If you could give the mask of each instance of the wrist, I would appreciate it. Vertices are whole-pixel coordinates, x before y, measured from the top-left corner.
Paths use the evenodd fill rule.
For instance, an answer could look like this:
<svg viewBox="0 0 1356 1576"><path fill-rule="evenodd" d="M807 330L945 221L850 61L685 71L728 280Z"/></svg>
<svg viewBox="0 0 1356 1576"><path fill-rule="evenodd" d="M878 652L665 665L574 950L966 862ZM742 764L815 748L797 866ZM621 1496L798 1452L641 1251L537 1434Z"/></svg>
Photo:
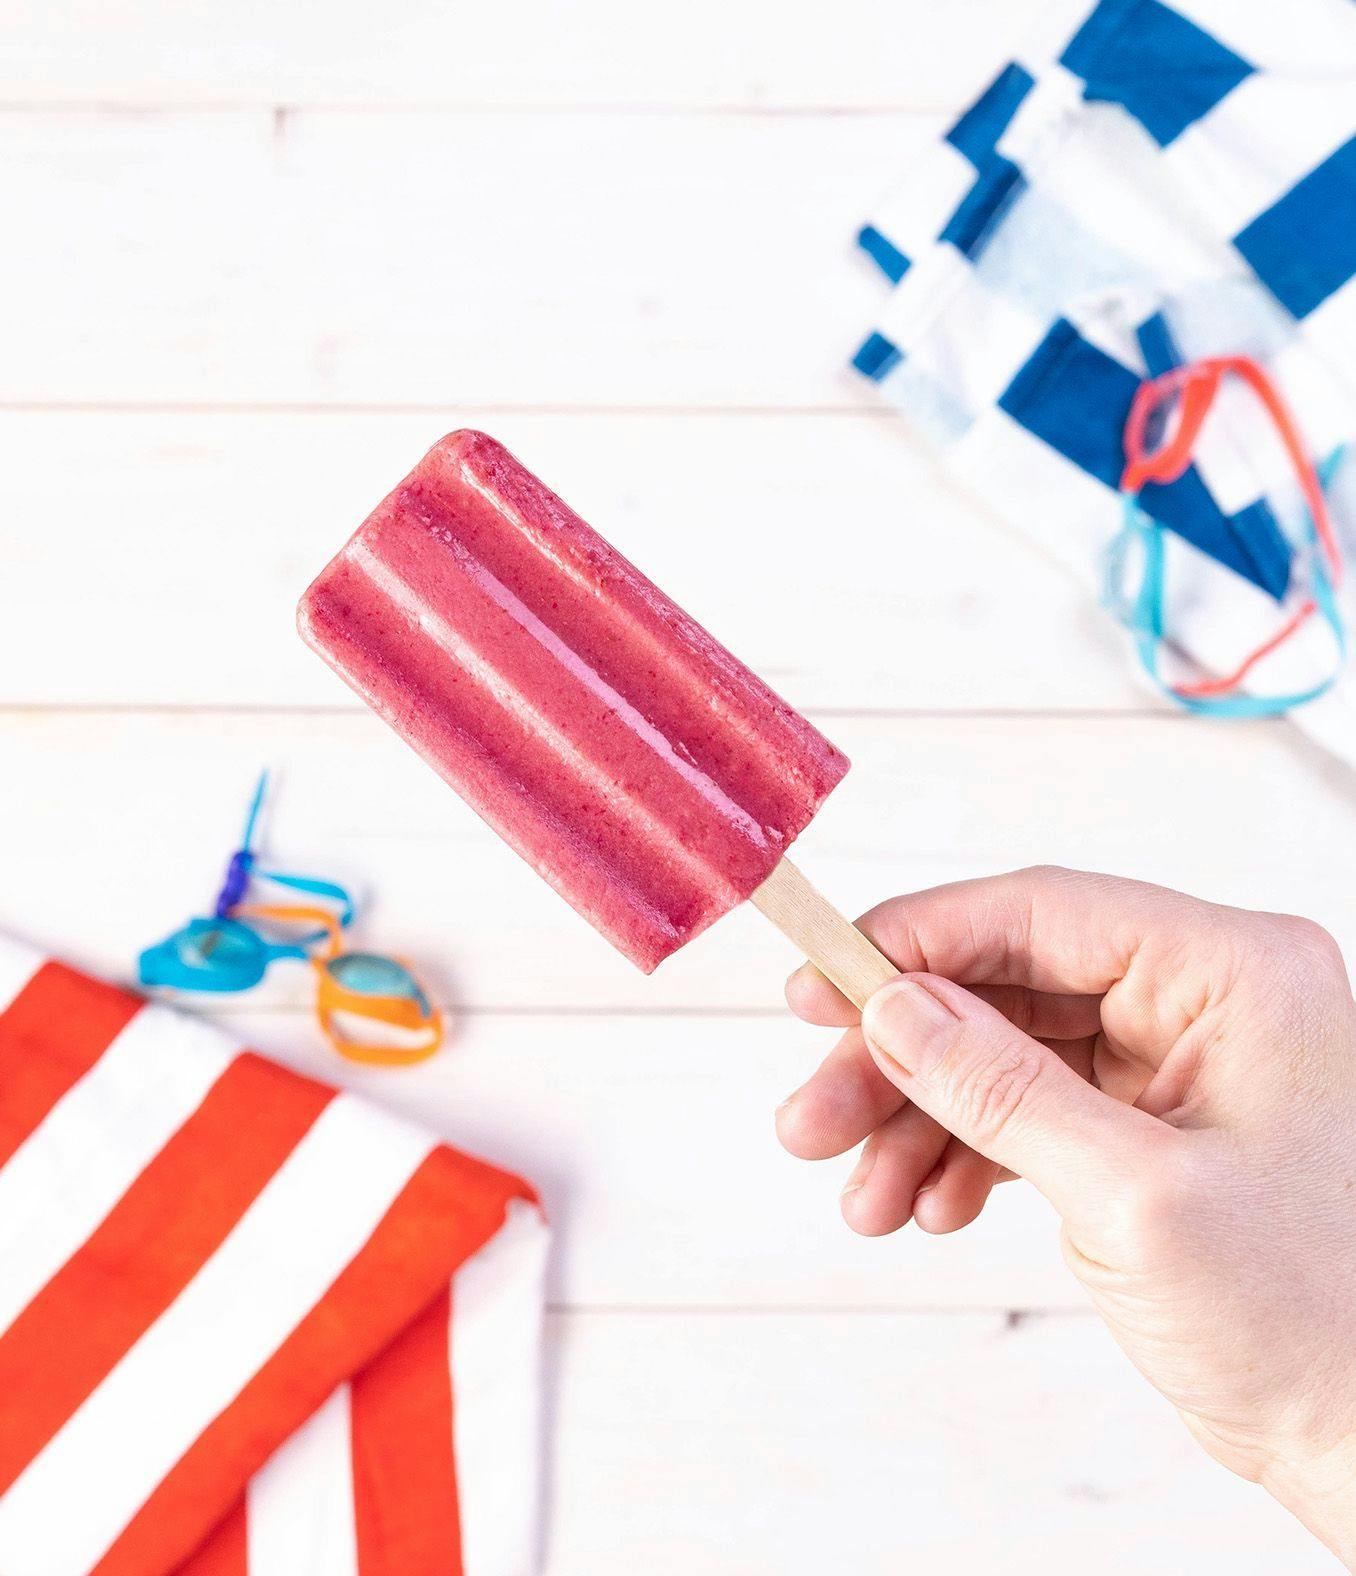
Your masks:
<svg viewBox="0 0 1356 1576"><path fill-rule="evenodd" d="M1349 1570L1356 1571L1356 1432L1316 1454L1298 1453L1279 1460L1261 1477L1263 1487L1333 1551Z"/></svg>

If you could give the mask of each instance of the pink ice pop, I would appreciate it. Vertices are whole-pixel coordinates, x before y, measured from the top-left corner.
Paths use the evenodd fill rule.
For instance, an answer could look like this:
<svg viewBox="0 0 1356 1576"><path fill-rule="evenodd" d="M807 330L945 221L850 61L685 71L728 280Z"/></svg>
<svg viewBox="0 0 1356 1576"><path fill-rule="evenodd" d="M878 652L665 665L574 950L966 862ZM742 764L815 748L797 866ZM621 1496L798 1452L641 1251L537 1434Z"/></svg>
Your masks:
<svg viewBox="0 0 1356 1576"><path fill-rule="evenodd" d="M444 437L371 515L309 588L298 609L302 636L480 815L615 946L646 972L760 887L848 768L847 758L594 531L495 440L472 430Z"/></svg>

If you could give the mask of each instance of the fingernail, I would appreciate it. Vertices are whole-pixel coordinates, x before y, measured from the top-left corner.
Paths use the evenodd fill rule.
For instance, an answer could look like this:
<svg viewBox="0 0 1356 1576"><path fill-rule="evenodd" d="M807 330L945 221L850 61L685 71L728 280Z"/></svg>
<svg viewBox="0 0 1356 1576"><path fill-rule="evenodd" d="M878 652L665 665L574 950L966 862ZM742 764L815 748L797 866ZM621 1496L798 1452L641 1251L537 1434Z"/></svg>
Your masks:
<svg viewBox="0 0 1356 1576"><path fill-rule="evenodd" d="M919 1186L915 1194L915 1199L933 1188L940 1179L943 1171L943 1162L938 1163Z"/></svg>
<svg viewBox="0 0 1356 1576"><path fill-rule="evenodd" d="M864 1148L854 1168L842 1190L842 1196L847 1196L859 1190L866 1182L875 1163L875 1152Z"/></svg>
<svg viewBox="0 0 1356 1576"><path fill-rule="evenodd" d="M906 978L891 983L870 997L863 1015L863 1028L872 1047L912 1076L925 1075L941 1056L960 1020L942 1000L920 982Z"/></svg>

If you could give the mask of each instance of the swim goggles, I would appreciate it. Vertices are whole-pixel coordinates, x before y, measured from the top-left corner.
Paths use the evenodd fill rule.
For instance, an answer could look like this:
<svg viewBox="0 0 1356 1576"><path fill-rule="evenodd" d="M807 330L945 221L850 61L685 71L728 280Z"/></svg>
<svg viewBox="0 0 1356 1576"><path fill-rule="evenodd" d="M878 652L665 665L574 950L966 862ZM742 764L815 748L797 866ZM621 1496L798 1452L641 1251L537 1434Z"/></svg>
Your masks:
<svg viewBox="0 0 1356 1576"><path fill-rule="evenodd" d="M353 919L354 907L348 892L338 883L259 867L254 849L255 832L267 784L267 772L259 778L247 815L240 847L231 855L211 916L197 917L139 955L138 972L141 984L201 992L240 992L260 983L273 963L282 960L310 962L318 972L317 1018L333 1049L352 1060L383 1065L407 1065L432 1055L442 1041L442 1020L405 962L375 954L341 950L341 933ZM253 883L262 882L333 905L245 903ZM341 1018L380 1023L400 1031L401 1039L388 1045L344 1033ZM284 934L275 940L246 920L262 920L271 927L284 926ZM287 927L303 926L289 934Z"/></svg>
<svg viewBox="0 0 1356 1576"><path fill-rule="evenodd" d="M388 1066L415 1064L432 1055L442 1042L442 1020L405 961L378 954L343 949L340 920L322 908L300 905L239 904L233 908L226 924L246 919L273 924L319 926L325 939L318 951L285 945L272 948L278 956L306 956L317 974L316 1015L323 1033L337 1053L356 1062ZM345 1033L341 1023L348 1017L397 1029L410 1039L395 1043L382 1043Z"/></svg>
<svg viewBox="0 0 1356 1576"><path fill-rule="evenodd" d="M1325 485L1343 456L1340 448L1317 469L1306 451L1293 416L1265 371L1249 357L1229 356L1203 359L1145 380L1135 394L1124 431L1126 464L1121 483L1124 506L1123 524L1108 553L1107 601L1134 637L1142 665L1161 690L1188 710L1231 717L1274 716L1318 697L1333 685L1346 657L1346 634L1334 593L1343 575L1342 557L1326 501ZM1171 484L1187 472L1205 422L1227 377L1237 378L1252 392L1270 418L1294 470L1306 513L1300 548L1307 565L1307 594L1275 631L1224 676L1168 685L1158 674L1158 648L1164 637L1165 555L1161 524L1139 505L1139 494L1147 483ZM1317 614L1333 635L1338 657L1337 669L1320 683L1288 695L1260 696L1237 693L1252 669ZM1132 597L1123 590L1124 566L1130 544L1140 545L1143 568L1141 584Z"/></svg>
<svg viewBox="0 0 1356 1576"><path fill-rule="evenodd" d="M194 991L240 992L260 983L272 963L280 959L306 959L306 947L326 937L325 926L281 944L269 943L251 927L228 917L230 910L244 898L252 879L336 904L338 925L347 926L353 917L353 904L346 890L337 884L315 878L258 868L253 842L268 779L266 771L259 778L247 813L241 846L232 853L210 917L195 918L160 942L142 951L138 961L138 976L141 984Z"/></svg>

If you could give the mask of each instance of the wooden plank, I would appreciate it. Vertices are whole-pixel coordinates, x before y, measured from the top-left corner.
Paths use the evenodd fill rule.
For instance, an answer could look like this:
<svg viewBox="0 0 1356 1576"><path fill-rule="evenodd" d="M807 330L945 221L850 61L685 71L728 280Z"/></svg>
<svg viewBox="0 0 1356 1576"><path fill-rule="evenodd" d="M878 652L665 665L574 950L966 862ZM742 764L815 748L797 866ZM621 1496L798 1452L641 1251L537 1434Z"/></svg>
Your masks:
<svg viewBox="0 0 1356 1576"><path fill-rule="evenodd" d="M257 0L221 7L204 0L167 5L158 0L64 0L8 8L0 25L0 103L274 104L566 106L580 104L650 107L948 105L972 92L1013 51L1037 9L1033 0L955 0L943 7L876 0L845 0L834 8L830 25L815 8L772 8L760 0L698 0L672 13L637 8L620 0L587 0L567 8L544 0L507 6L452 7L429 0L394 0L378 9L348 0L273 5Z"/></svg>
<svg viewBox="0 0 1356 1576"><path fill-rule="evenodd" d="M874 394L846 366L879 301L883 281L852 247L852 235L876 194L941 127L936 115L901 113L775 117L636 113L172 114L0 115L0 208L23 243L0 252L0 291L24 308L11 316L0 366L0 403L253 403L287 404L875 408Z"/></svg>
<svg viewBox="0 0 1356 1576"><path fill-rule="evenodd" d="M459 1020L444 1055L399 1075L340 1062L306 1014L247 1011L227 1014L224 1025L242 1041L323 1080L342 1083L436 1131L459 1147L521 1172L538 1184L557 1233L549 1294L555 1304L625 1307L1085 1307L1084 1296L1061 1262L1054 1216L1027 1187L1005 1186L973 1228L945 1239L910 1229L895 1238L869 1240L854 1236L842 1222L836 1201L852 1160L810 1165L789 1157L774 1140L771 1114L827 1049L831 1037L782 1017L488 1015Z"/></svg>
<svg viewBox="0 0 1356 1576"><path fill-rule="evenodd" d="M420 960L440 996L465 1008L776 1009L793 949L745 904L646 978L635 971L518 861L396 737L368 714L34 713L4 716L5 770L0 782L0 920L115 976L127 975L135 950L210 900L259 765L273 764L281 781L263 836L267 857L349 881L368 898L359 935ZM856 765L796 846L796 863L850 916L888 893L1044 859L1136 875L1246 906L1309 912L1349 945L1356 940L1347 874L1341 859L1315 860L1312 851L1350 843L1354 792L1347 777L1284 725L1220 725L1175 718L943 718L834 716L823 722ZM304 975L279 971L262 1000L302 1002L308 990Z"/></svg>
<svg viewBox="0 0 1356 1576"><path fill-rule="evenodd" d="M678 1576L819 1575L846 1570L879 1576L915 1571L1039 1576L1084 1570L1107 1576L1189 1571L1198 1576L1319 1576L1341 1567L1264 1493L1212 1465L1092 1319L1048 1318L1017 1325L985 1317L602 1315L583 1313L552 1321L553 1447L551 1576Z"/></svg>
<svg viewBox="0 0 1356 1576"><path fill-rule="evenodd" d="M354 698L295 637L293 607L301 590L368 511L440 433L460 424L487 426L756 669L801 706L822 709L1142 708L1151 703L1130 677L1120 636L1075 583L957 491L890 415L547 415L451 409L423 414L212 414L97 412L0 412L6 466L0 476L0 532L5 544L4 618L0 618L0 704L349 705ZM80 639L58 638L78 609Z"/></svg>

